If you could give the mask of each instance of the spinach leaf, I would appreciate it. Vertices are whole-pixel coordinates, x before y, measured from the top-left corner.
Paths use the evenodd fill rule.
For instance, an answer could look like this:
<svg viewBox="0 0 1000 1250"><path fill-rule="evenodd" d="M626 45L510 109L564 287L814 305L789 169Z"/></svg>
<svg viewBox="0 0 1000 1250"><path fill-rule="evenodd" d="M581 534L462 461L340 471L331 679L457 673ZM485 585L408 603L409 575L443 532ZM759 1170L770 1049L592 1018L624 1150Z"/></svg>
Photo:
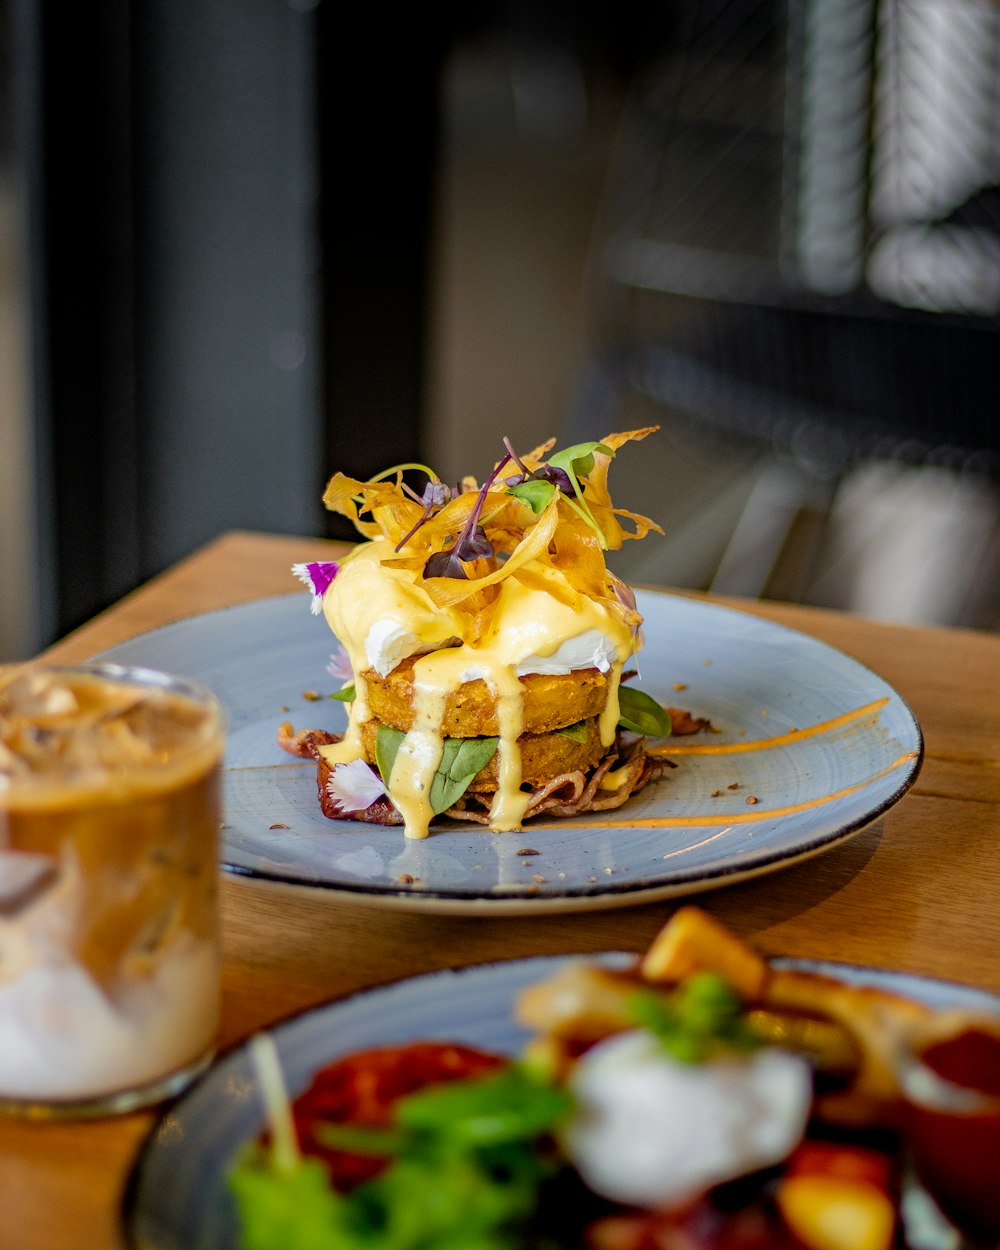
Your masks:
<svg viewBox="0 0 1000 1250"><path fill-rule="evenodd" d="M387 789L398 750L406 736L404 732L380 723L377 731L376 740L376 764L384 785Z"/></svg>
<svg viewBox="0 0 1000 1250"><path fill-rule="evenodd" d="M329 695L330 698L343 702L352 702L356 697L356 692L355 683L351 682L344 685L340 690Z"/></svg>
<svg viewBox="0 0 1000 1250"><path fill-rule="evenodd" d="M619 690L619 725L627 729L652 737L665 737L671 734L672 726L669 714L657 701L643 691L622 685Z"/></svg>
<svg viewBox="0 0 1000 1250"><path fill-rule="evenodd" d="M434 813L439 814L449 808L460 798L479 771L489 763L497 749L499 740L496 736L475 738L444 738L442 756L431 784L429 802ZM383 781L387 786L398 751L406 735L400 730L380 724L376 738L376 762Z"/></svg>
<svg viewBox="0 0 1000 1250"><path fill-rule="evenodd" d="M431 785L429 798L433 812L438 814L448 809L460 798L479 771L489 763L498 748L499 739L495 737L461 739L449 738L444 739L442 757Z"/></svg>
<svg viewBox="0 0 1000 1250"><path fill-rule="evenodd" d="M585 744L588 739L588 727L585 719L572 724L559 728L556 732L579 744Z"/></svg>

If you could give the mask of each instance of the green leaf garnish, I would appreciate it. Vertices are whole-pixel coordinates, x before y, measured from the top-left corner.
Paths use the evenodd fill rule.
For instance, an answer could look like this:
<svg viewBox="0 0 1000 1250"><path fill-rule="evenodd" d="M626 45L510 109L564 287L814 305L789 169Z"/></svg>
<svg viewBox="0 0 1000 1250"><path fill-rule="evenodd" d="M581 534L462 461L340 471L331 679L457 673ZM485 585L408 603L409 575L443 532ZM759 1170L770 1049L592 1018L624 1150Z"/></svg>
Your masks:
<svg viewBox="0 0 1000 1250"><path fill-rule="evenodd" d="M598 451L613 458L615 454L614 450L599 442L587 442L570 446L550 457L548 463L550 467L564 472L570 480L576 499L569 501L597 534L604 549L607 545L606 537L594 517L584 496L582 487L579 479L588 475L594 468L594 453Z"/></svg>
<svg viewBox="0 0 1000 1250"><path fill-rule="evenodd" d="M340 690L329 695L330 698L343 702L352 702L356 697L356 690L354 681L344 685Z"/></svg>
<svg viewBox="0 0 1000 1250"><path fill-rule="evenodd" d="M671 717L665 708L649 695L638 689L622 685L619 689L619 726L652 737L668 737L672 731Z"/></svg>
<svg viewBox="0 0 1000 1250"><path fill-rule="evenodd" d="M444 738L442 756L432 782L428 798L434 814L439 814L452 806L463 795L474 778L490 761L497 750L499 737L480 737L476 738ZM376 763L383 781L387 786L399 750L406 736L401 730L380 724L376 737Z"/></svg>
<svg viewBox="0 0 1000 1250"><path fill-rule="evenodd" d="M376 764L384 785L388 787L389 781L398 751L405 737L405 733L389 726L380 724L376 736Z"/></svg>
<svg viewBox="0 0 1000 1250"><path fill-rule="evenodd" d="M584 720L582 720L573 724L565 726L555 731L560 734L579 744L583 744L587 742L589 735L588 723Z"/></svg>
<svg viewBox="0 0 1000 1250"><path fill-rule="evenodd" d="M344 1202L330 1187L326 1170L318 1158L301 1159L291 1171L275 1170L264 1152L254 1150L244 1154L228 1175L227 1182L238 1208L241 1225L240 1250L321 1250L325 1247L357 1245L353 1240L334 1239L345 1221Z"/></svg>
<svg viewBox="0 0 1000 1250"><path fill-rule="evenodd" d="M386 1129L329 1124L318 1131L326 1147L389 1157L385 1171L346 1194L332 1193L316 1160L305 1160L291 1177L270 1171L266 1154L258 1149L241 1158L228 1179L242 1218L244 1250L362 1250L377 1245L382 1250L515 1250L533 1244L527 1225L538 1207L540 1189L560 1165L549 1151L539 1151L538 1140L564 1122L573 1107L571 1094L517 1063L482 1077L432 1086L397 1101L393 1125Z"/></svg>
<svg viewBox="0 0 1000 1250"><path fill-rule="evenodd" d="M540 514L549 506L556 492L556 487L552 482L533 479L529 479L509 488L509 493L529 506L534 514Z"/></svg>
<svg viewBox="0 0 1000 1250"><path fill-rule="evenodd" d="M432 782L429 796L432 809L436 815L450 808L463 795L474 778L490 761L498 748L499 737L482 737L461 739L445 738L443 744L442 757Z"/></svg>
<svg viewBox="0 0 1000 1250"><path fill-rule="evenodd" d="M555 454L533 470L528 469L511 446L509 439L504 438L508 459L516 463L521 473L508 478L508 492L529 505L534 513L541 513L550 503L558 490L564 499L597 534L602 548L607 549L606 537L594 517L584 496L580 478L588 475L594 469L594 455L597 451L614 458L614 450L597 441L575 444Z"/></svg>
<svg viewBox="0 0 1000 1250"><path fill-rule="evenodd" d="M599 452L613 458L615 454L614 450L599 442L591 441L570 446L549 457L548 464L567 473L578 496L582 499L582 491L578 478L587 476L594 468L594 453Z"/></svg>
<svg viewBox="0 0 1000 1250"><path fill-rule="evenodd" d="M634 996L630 1004L631 1013L638 1024L655 1034L669 1054L680 1062L701 1063L723 1051L749 1052L759 1047L763 1041L743 1017L741 1000L723 978L713 973L700 973L691 976L672 994L666 995L652 991L643 991Z"/></svg>
<svg viewBox="0 0 1000 1250"><path fill-rule="evenodd" d="M534 1138L551 1129L570 1113L573 1097L565 1090L541 1078L538 1074L515 1063L497 1071L475 1079L449 1082L409 1095L398 1103L396 1121L401 1129L416 1133L446 1135L452 1145L468 1149L505 1145Z"/></svg>

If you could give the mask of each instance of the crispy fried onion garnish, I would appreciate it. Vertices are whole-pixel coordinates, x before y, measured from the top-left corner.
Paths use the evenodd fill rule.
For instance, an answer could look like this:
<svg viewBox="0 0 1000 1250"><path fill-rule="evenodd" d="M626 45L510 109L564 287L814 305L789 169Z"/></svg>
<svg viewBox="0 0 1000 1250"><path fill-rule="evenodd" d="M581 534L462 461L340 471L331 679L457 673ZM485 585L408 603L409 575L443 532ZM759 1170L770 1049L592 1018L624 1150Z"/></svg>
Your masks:
<svg viewBox="0 0 1000 1250"><path fill-rule="evenodd" d="M558 817L569 817L591 812L611 810L620 806L632 795L676 766L669 759L647 757L644 748L645 738L620 732L614 747L597 767L586 773L581 770L562 774L552 779L534 793L523 817L527 820L545 813ZM384 797L363 810L348 812L331 796L327 785L332 769L320 752L319 747L340 741L340 736L321 730L308 729L296 732L287 721L279 727L277 741L284 751L299 758L316 760L317 766L317 785L319 802L324 815L331 819L349 819L385 825L403 825L403 818L388 798ZM442 814L456 820L489 824L489 804L487 798L468 793ZM614 778L614 789L607 786L609 776Z"/></svg>
<svg viewBox="0 0 1000 1250"><path fill-rule="evenodd" d="M570 817L592 812L611 810L619 807L632 795L676 766L671 760L647 758L644 749L645 739L619 734L615 747L595 768L586 773L581 770L562 774L552 779L534 793L522 819L527 820L545 813L558 817ZM489 821L489 806L475 795L466 793L446 814L456 819L477 821L486 825ZM611 772L615 777L614 789L602 788L602 783Z"/></svg>
<svg viewBox="0 0 1000 1250"><path fill-rule="evenodd" d="M392 481L382 477L366 483L337 472L328 482L323 501L327 508L348 518L366 539L388 539L395 553L383 559L384 567L410 572L438 607L455 608L471 619L466 638L480 638L490 626L500 584L511 577L532 584L547 566L562 572L575 590L606 606L629 627L638 629L642 618L619 592L621 584L605 567L605 550L618 550L625 540L640 539L651 531L663 532L653 520L613 506L606 481L612 456L595 451L594 464L585 479L587 505L598 532L582 519L572 503L558 490L541 512L509 493L502 470L485 485L482 500L473 489L462 489L432 513L403 488L400 471ZM446 553L478 509L478 525L491 557L460 560L465 575L426 575L426 570L440 554ZM658 426L608 435L601 443L614 453L627 442L645 439ZM545 444L520 460L527 469L537 469L551 444Z"/></svg>

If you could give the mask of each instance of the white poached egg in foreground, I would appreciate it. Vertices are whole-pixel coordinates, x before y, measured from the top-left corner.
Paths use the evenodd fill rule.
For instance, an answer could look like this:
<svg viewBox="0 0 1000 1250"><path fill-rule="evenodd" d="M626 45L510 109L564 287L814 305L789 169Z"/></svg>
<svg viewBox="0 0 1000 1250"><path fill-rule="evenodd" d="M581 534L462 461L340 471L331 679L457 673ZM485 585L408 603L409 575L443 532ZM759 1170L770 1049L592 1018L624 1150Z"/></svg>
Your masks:
<svg viewBox="0 0 1000 1250"><path fill-rule="evenodd" d="M651 1207L676 1205L710 1187L784 1160L804 1134L812 1099L812 1072L804 1058L776 1048L765 1048L751 1055L687 1065L670 1057L653 1034L640 1029L620 1034L596 1045L577 1062L569 1082L579 1107L563 1134L563 1146L591 1189L613 1201Z"/></svg>

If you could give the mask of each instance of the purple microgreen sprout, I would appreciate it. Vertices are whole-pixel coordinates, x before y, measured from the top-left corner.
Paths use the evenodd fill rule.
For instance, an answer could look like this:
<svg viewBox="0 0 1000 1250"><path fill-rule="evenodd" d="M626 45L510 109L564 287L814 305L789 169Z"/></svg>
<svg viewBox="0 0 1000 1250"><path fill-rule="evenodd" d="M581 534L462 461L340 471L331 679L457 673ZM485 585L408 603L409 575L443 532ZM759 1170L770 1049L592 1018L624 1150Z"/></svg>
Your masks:
<svg viewBox="0 0 1000 1250"><path fill-rule="evenodd" d="M420 497L403 483L403 490L424 507L424 511L418 520L397 544L394 549L396 553L400 552L418 530L432 515L452 498L452 492L450 486L433 477L426 485Z"/></svg>
<svg viewBox="0 0 1000 1250"><path fill-rule="evenodd" d="M507 486L512 488L528 482L538 482L547 483L564 494L572 496L573 486L570 476L562 469L554 466L550 463L543 463L535 470L529 470L514 450L509 440L506 436L503 441L509 455L521 471L520 475L513 475L505 479ZM549 499L553 492L549 491Z"/></svg>
<svg viewBox="0 0 1000 1250"><path fill-rule="evenodd" d="M496 553L480 522L481 515L489 490L511 458L509 451L496 466L481 488L464 526L451 548L434 554L426 561L423 571L423 578L446 577L458 579L468 579L462 562L482 558L492 558Z"/></svg>
<svg viewBox="0 0 1000 1250"><path fill-rule="evenodd" d="M322 610L323 596L339 571L339 564L335 562L311 562L307 563L295 563L290 570L312 593L311 612L317 616Z"/></svg>
<svg viewBox="0 0 1000 1250"><path fill-rule="evenodd" d="M332 768L326 787L329 796L344 815L365 810L385 794L385 788L381 779L364 760L359 759L337 765Z"/></svg>

